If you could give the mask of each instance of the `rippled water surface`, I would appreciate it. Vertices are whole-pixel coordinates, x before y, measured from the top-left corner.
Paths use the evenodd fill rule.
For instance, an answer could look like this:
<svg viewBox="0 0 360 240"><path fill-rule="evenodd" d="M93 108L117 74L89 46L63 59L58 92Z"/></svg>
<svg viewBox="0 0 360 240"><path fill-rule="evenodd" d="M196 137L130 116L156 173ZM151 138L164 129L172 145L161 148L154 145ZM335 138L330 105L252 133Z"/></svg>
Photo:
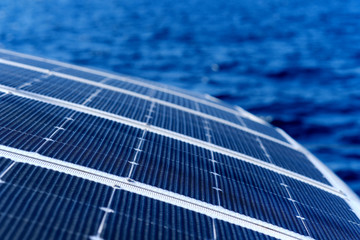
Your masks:
<svg viewBox="0 0 360 240"><path fill-rule="evenodd" d="M70 0L48 1L22 0L1 0L0 5L0 47L82 65L91 66L150 79L213 95L230 103L239 105L284 129L314 153L360 194L360 4L358 0L290 0L229 0L225 1L205 0L159 1L134 0L124 1L98 0L76 1Z"/></svg>

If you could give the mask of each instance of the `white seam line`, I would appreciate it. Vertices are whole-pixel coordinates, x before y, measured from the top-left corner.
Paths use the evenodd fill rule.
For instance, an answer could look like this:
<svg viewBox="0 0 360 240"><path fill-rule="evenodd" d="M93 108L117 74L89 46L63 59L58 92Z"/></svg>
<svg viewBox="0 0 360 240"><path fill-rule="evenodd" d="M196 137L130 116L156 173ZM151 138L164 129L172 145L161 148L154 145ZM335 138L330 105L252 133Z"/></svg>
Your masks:
<svg viewBox="0 0 360 240"><path fill-rule="evenodd" d="M47 74L50 74L70 80L83 83L94 86L100 88L109 90L125 94L149 101L149 96L144 95L124 89L113 86L108 85L78 77L56 72L51 72L51 71L36 67L6 60L0 58L0 63L21 68L39 72ZM288 147L293 148L293 146L283 141L277 139L273 137L269 136L248 128L245 128L237 124L202 112L196 111L192 109L168 102L159 99L153 98L152 100L157 103L166 106L199 116L205 118L236 128L262 137L278 143ZM235 109L233 113L235 115L240 114Z"/></svg>
<svg viewBox="0 0 360 240"><path fill-rule="evenodd" d="M2 94L0 94L0 98L9 94L9 92L5 92Z"/></svg>
<svg viewBox="0 0 360 240"><path fill-rule="evenodd" d="M56 126L53 128L57 129L48 137L46 138L42 138L46 141L43 143L34 151L38 153L48 142L52 142L55 141L51 138L54 136L60 131L64 130L64 128L63 128L65 124L69 121L73 121L72 117L76 114L74 113L73 113L69 116L71 117L67 117L63 118L65 119L60 126Z"/></svg>
<svg viewBox="0 0 360 240"><path fill-rule="evenodd" d="M4 177L6 173L12 169L16 163L15 161L13 162L5 169L1 172L0 177L0 183L4 183L5 182L2 178Z"/></svg>
<svg viewBox="0 0 360 240"><path fill-rule="evenodd" d="M48 157L38 154L0 145L0 156L10 159L16 162L21 162L67 174L85 179L109 186L117 188L157 200L163 202L167 203L205 215L214 218L240 226L274 237L285 240L290 239L302 240L305 239L313 239L308 237L260 220L252 218L248 216L234 212L230 210L179 194L149 185L138 182L129 182L127 178L114 175L97 170Z"/></svg>
<svg viewBox="0 0 360 240"><path fill-rule="evenodd" d="M118 75L104 72L84 67L77 66L72 64L65 63L53 60L32 56L11 51L3 49L0 49L0 53L1 52L15 56L19 56L21 57L35 60L53 64L68 68L75 69L81 71L86 72L105 77L102 81L106 81L110 79L118 80L131 83L166 93L168 93L180 97L207 105L230 113L234 113L237 111L230 108L225 107L214 102L210 102L203 99L185 94L168 88L164 85L161 87L154 85L150 83L146 83L143 79L131 77L123 75ZM211 96L210 97L204 96L207 99L216 99L216 101L221 101L218 99ZM26 65L31 66L33 65L23 64ZM162 84L157 84L160 85Z"/></svg>
<svg viewBox="0 0 360 240"><path fill-rule="evenodd" d="M52 75L46 74L44 74L39 77L41 78L34 78L27 82L15 88L17 89L21 89L27 86L31 86L33 83L37 82L41 82L41 80L46 79Z"/></svg>
<svg viewBox="0 0 360 240"><path fill-rule="evenodd" d="M141 152L142 151L143 143L145 139L146 135L148 131L148 128L146 128L142 130L142 135L139 139L137 146L135 149L136 152L133 158L132 162L129 162L131 165L128 176L128 179L132 180L131 178L135 165L138 165L137 160L139 152ZM148 111L149 112L149 116L151 117L152 112L153 114L153 110L155 107L155 102L152 101ZM150 120L151 118L147 118L145 124L150 127Z"/></svg>
<svg viewBox="0 0 360 240"><path fill-rule="evenodd" d="M310 152L298 143L283 130L280 128L275 128L291 145L293 145L296 150L304 154L314 166L318 169L334 188L342 194L344 199L350 208L360 220L360 198L337 176L322 162L317 158Z"/></svg>
<svg viewBox="0 0 360 240"><path fill-rule="evenodd" d="M305 229L309 236L312 236L309 230L305 221L306 219L304 216L303 218L296 204L296 200L292 198L292 196L288 188L289 187L284 187L289 197L288 199L293 205L298 215L296 217L300 219L302 223L305 228ZM282 176L281 179L283 182Z"/></svg>
<svg viewBox="0 0 360 240"><path fill-rule="evenodd" d="M212 158L208 160L211 162L212 166L212 172L210 172L213 176L215 183L215 187L211 187L213 188L214 191L215 189L217 200L217 205L221 207L220 194L221 190L222 191L219 187L218 183L218 179L217 178L221 175L216 172L216 167L215 163L214 154L212 150L210 150L211 157ZM207 119L203 118L202 120L203 127L205 131L207 139L208 142L211 143L211 136L209 123ZM217 238L217 232L215 223L215 219L213 217L212 221L213 237L214 240L218 239ZM195 103L196 109L199 111L200 108L198 103Z"/></svg>
<svg viewBox="0 0 360 240"><path fill-rule="evenodd" d="M118 188L113 187L112 192L110 198L106 207L100 207L100 210L104 211L104 214L101 221L97 231L96 235L90 236L88 237L92 240L101 240L104 238L101 238L102 233L105 226L105 223L107 219L108 214L110 213L114 213L114 210L110 208L112 203L115 192Z"/></svg>
<svg viewBox="0 0 360 240"><path fill-rule="evenodd" d="M279 129L279 132L293 143L299 151L306 155L307 158L313 163L316 168L320 170L320 171L335 189L337 189L346 197L342 199L344 199L355 214L360 220L360 198L337 176L323 163L312 154L306 149L294 140L285 132L281 129Z"/></svg>
<svg viewBox="0 0 360 240"><path fill-rule="evenodd" d="M89 102L91 102L102 90L103 89L98 89L88 97L81 105L85 105Z"/></svg>
<svg viewBox="0 0 360 240"><path fill-rule="evenodd" d="M310 236L311 238L311 234L305 222L305 218L301 216L301 214L298 209L295 202L292 200L294 200L291 195L288 189L289 186L286 185L282 176L283 175L279 175L281 181L280 186L284 187L287 193L289 198L288 199L291 203L295 209L297 216L301 221L309 237ZM267 159L272 163L273 163L272 159L264 145L259 137L258 136L256 140L259 142L260 146L264 153ZM245 125L246 127L246 124Z"/></svg>
<svg viewBox="0 0 360 240"><path fill-rule="evenodd" d="M301 181L328 192L344 198L344 195L337 189L302 175L280 167L238 152L216 145L175 132L151 125L151 126L145 124L145 123L106 112L77 104L41 95L28 92L18 91L12 88L0 85L0 91L5 88L5 91L10 91L14 95L31 99L70 109L98 117L110 120L133 127L140 129L144 129L147 128L149 132L155 133L167 137L198 146L199 147L214 151L240 160L254 164L261 167L284 175Z"/></svg>
<svg viewBox="0 0 360 240"><path fill-rule="evenodd" d="M59 131L66 130L62 127L64 127L66 123L70 121L74 121L74 117L76 113L77 112L73 112L71 115L64 118L65 119L60 126L56 126L53 128L57 129L48 137L43 139L46 141L34 151L37 153L49 142L53 142L54 140L52 139ZM81 105L84 106L100 93L102 90L100 89L98 89L86 99L84 101Z"/></svg>

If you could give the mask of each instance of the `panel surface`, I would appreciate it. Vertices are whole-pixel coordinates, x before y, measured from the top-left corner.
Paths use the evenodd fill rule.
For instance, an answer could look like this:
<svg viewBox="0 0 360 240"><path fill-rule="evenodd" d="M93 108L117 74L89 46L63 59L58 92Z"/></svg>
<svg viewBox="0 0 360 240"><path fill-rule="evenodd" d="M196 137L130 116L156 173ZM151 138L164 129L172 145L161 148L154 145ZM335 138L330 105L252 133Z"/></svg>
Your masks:
<svg viewBox="0 0 360 240"><path fill-rule="evenodd" d="M245 117L233 107L208 101L205 96L185 95L183 91L158 87L121 77L87 71L61 64L1 53L0 58L22 64L0 63L0 231L2 239L50 239L56 236L65 239L182 239L267 239L275 232L283 239L303 239L307 237L318 239L357 239L360 235L360 221L348 199L329 178L306 154L294 146L272 126ZM104 185L99 176L125 180L134 187L124 190L114 185ZM93 181L68 175L64 171L70 167L92 176ZM31 162L29 158L41 160L44 168L14 161ZM2 158L5 146L11 148L13 160ZM45 166L44 160L59 164L63 167L54 169L49 164ZM210 211L224 211L221 220ZM145 191L153 191L152 198L145 197ZM136 194L135 186L143 188L140 195ZM198 207L193 208L187 207L190 201ZM156 197L155 192L163 194L164 198ZM247 219L247 225L238 219ZM230 216L236 216L236 224Z"/></svg>

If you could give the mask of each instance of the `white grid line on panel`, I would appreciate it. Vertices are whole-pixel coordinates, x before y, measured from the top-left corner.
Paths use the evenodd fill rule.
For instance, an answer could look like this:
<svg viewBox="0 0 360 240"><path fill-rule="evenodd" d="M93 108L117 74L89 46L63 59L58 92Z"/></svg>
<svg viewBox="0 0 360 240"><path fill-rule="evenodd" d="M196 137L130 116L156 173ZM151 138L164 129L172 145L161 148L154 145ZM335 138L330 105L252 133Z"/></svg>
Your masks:
<svg viewBox="0 0 360 240"><path fill-rule="evenodd" d="M110 198L106 207L100 207L100 210L104 212L104 214L97 230L96 235L89 236L89 239L92 240L103 240L103 238L101 238L102 233L105 225L106 219L107 221L108 214L114 213L114 210L110 208L113 200L114 194L115 196L115 191L120 188L114 187L113 186L112 192Z"/></svg>
<svg viewBox="0 0 360 240"><path fill-rule="evenodd" d="M131 179L135 166L139 164L137 161L138 160L138 156L142 150L143 145L146 135L149 130L150 125L151 127L150 121L152 117L152 113L153 113L156 106L156 103L153 101L151 101L151 104L148 111L146 119L145 125L149 127L142 129L142 135L139 139L137 146L135 149L136 152L131 162L128 163L132 164L127 177L130 181L133 179ZM149 95L150 96L151 96L155 93L154 92L152 89Z"/></svg>
<svg viewBox="0 0 360 240"><path fill-rule="evenodd" d="M35 152L38 153L48 142L52 142L55 140L51 139L60 131L66 130L64 128L64 127L67 123L75 120L75 116L76 112L73 112L72 114L64 118L65 120L58 126L53 127L56 129L49 137L44 138L45 142L37 148ZM86 106L87 103L91 102L91 100L97 96L102 90L100 89L98 89L93 93L86 99L85 98L84 102L79 105Z"/></svg>
<svg viewBox="0 0 360 240"><path fill-rule="evenodd" d="M10 159L16 162L21 162L56 171L78 177L123 190L127 191L177 206L217 219L224 221L262 233L279 239L290 240L307 240L314 239L280 227L228 210L218 206L214 205L182 195L135 181L129 182L127 178L117 176L86 167L43 156L42 155L0 145L0 156ZM101 236L93 239L101 240ZM111 210L110 206L105 208Z"/></svg>
<svg viewBox="0 0 360 240"><path fill-rule="evenodd" d="M73 76L61 73L54 72L44 69L11 61L2 59L0 57L0 63L34 71L46 74L50 74L59 77L78 82L83 83L94 86L100 88L125 94L145 100L149 100L150 98L149 96L112 86L97 82L92 81L78 77ZM199 116L205 118L239 129L243 131L248 132L252 134L260 136L274 142L278 143L287 147L293 148L293 146L285 142L272 137L250 129L223 119L201 112L185 107L165 101L158 99L153 98L152 100L157 103L166 106L176 109ZM241 112L234 110L232 113L236 116ZM263 124L263 122L260 123Z"/></svg>
<svg viewBox="0 0 360 240"><path fill-rule="evenodd" d="M150 126L142 122L120 116L85 106L61 100L37 94L23 91L0 85L0 91L4 90L18 96L43 102L73 110L114 121L141 129L148 129L148 131L194 145L232 157L244 161L254 164L261 167L295 179L306 183L341 197L346 198L339 190L310 178L275 165L226 148L175 132L155 126Z"/></svg>
<svg viewBox="0 0 360 240"><path fill-rule="evenodd" d="M314 165L325 177L330 183L332 185L336 188L339 189L342 194L346 196L345 200L349 205L352 210L357 216L360 220L360 199L342 180L337 176L323 163L306 149L289 136L288 134L281 129L277 130L292 144L296 147L296 149L306 155L306 156Z"/></svg>
<svg viewBox="0 0 360 240"><path fill-rule="evenodd" d="M300 219L308 235L308 236L312 237L311 236L310 232L305 222L306 218L302 217L300 212L297 207L295 202L290 193L288 187L290 187L286 185L283 179L282 175L280 175L280 179L281 181L280 185L285 188L286 191L288 196L288 199L294 207L297 214L297 216L296 217ZM265 155L270 162L273 163L272 159L267 150L263 144L259 137L257 137L257 141L258 141Z"/></svg>
<svg viewBox="0 0 360 240"><path fill-rule="evenodd" d="M6 174L8 172L15 166L16 162L12 162L9 166L4 169L0 174L0 183L4 183L5 181L2 179Z"/></svg>
<svg viewBox="0 0 360 240"><path fill-rule="evenodd" d="M219 163L215 160L213 151L211 149L210 153L211 155L211 159L208 160L211 162L212 167L212 171L211 173L213 176L215 184L215 188L214 186L213 189L216 193L217 200L217 204L220 208L221 206L220 194L222 191L219 187L218 181L218 177L220 177L220 173L219 175L216 170L216 164ZM204 118L202 120L203 127L206 134L205 134L207 138L207 142L211 143L211 138L212 136L210 131L211 131L208 120ZM216 240L217 238L217 232L214 218L212 218L212 219L213 239ZM199 110L199 104L197 103L195 103L196 109Z"/></svg>

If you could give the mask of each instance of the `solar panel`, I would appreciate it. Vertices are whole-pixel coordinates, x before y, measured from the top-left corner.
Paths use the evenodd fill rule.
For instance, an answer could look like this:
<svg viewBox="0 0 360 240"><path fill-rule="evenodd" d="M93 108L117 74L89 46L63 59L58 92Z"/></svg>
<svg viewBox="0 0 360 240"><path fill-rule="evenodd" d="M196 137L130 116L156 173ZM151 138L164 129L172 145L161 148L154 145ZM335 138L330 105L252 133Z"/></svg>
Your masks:
<svg viewBox="0 0 360 240"><path fill-rule="evenodd" d="M136 79L6 51L0 49L0 189L2 196L0 200L1 235L3 239L46 239L56 238L73 239L141 239L145 238L212 239L355 239L360 237L359 200L344 184L316 159L286 134L246 112L212 100L205 96L198 96Z"/></svg>

